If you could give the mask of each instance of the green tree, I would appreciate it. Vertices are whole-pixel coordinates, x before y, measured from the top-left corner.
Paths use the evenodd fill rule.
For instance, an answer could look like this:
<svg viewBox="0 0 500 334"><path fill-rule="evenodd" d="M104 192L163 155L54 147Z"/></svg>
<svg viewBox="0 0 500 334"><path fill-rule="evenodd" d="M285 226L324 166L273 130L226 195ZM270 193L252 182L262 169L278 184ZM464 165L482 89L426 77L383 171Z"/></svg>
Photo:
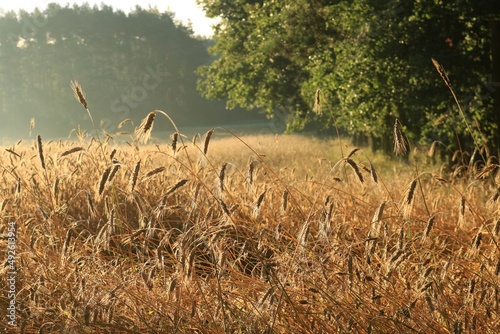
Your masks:
<svg viewBox="0 0 500 334"><path fill-rule="evenodd" d="M487 94L492 74L490 21L500 18L493 1L464 1L449 3L438 0L401 1L359 0L350 1L334 0L309 1L263 0L259 1L243 0L228 3L221 0L200 0L209 16L221 18L215 33L216 45L210 50L219 57L210 65L200 69L199 89L209 98L228 98L228 107L261 108L271 117L280 116L286 111L289 131L302 129L307 123L326 128L337 125L353 137L369 139L374 148L389 150L393 125L396 117L404 124L407 136L414 142L429 143L437 139L445 143L452 152L457 146L455 131L465 146L474 148L474 141L457 113L452 97L431 63L431 58L435 58L446 68L456 93L460 98L469 123L475 124L472 135L477 144L498 148L499 125L492 108L493 94ZM329 103L320 113L312 112L315 95L319 88L322 104ZM438 127L433 124L448 116Z"/></svg>

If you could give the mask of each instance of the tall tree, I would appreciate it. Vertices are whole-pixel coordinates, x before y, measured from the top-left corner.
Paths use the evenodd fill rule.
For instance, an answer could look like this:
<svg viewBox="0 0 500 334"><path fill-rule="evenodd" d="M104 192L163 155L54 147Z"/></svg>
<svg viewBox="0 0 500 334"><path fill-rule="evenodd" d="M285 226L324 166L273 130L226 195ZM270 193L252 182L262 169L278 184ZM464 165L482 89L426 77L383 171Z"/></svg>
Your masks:
<svg viewBox="0 0 500 334"><path fill-rule="evenodd" d="M481 146L498 147L499 143L493 139L500 130L492 109L492 95L486 92L492 69L490 42L490 20L499 17L499 10L488 0L477 1L467 0L449 3L437 0L393 1L368 0L272 1L237 0L229 3L221 0L200 0L209 16L221 18L216 28L215 46L210 50L219 56L211 65L201 68L199 87L205 96L212 98L228 98L228 107L262 108L272 117L288 113L288 130L302 129L308 122L323 127L339 126L351 135L370 139L374 147L388 150L395 117L401 119L409 138L416 142L429 143L435 140L445 142L450 151L457 148L456 131L464 146L473 147L475 143ZM463 122L458 116L452 97L432 66L431 58L437 59L447 70L456 93L466 111L467 122L474 124L472 138ZM312 112L315 95L319 89L319 100L324 104L322 112Z"/></svg>

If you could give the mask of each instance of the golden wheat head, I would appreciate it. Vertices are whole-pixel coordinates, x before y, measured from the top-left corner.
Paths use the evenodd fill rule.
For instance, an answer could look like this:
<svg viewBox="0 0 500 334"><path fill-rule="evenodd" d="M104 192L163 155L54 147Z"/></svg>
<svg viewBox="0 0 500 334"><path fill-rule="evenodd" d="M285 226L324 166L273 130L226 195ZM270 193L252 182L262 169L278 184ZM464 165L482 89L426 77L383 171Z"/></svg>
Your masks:
<svg viewBox="0 0 500 334"><path fill-rule="evenodd" d="M406 141L403 135L401 128L401 124L398 119L395 120L394 129L394 153L397 155L405 155L407 152L407 148Z"/></svg>
<svg viewBox="0 0 500 334"><path fill-rule="evenodd" d="M156 110L149 113L146 118L143 119L139 126L135 129L134 133L137 140L141 143L146 143L149 139L151 136L152 131L156 114Z"/></svg>
<svg viewBox="0 0 500 334"><path fill-rule="evenodd" d="M75 97L80 104L86 109L88 109L88 105L83 93L83 91L81 87L77 81L76 80L72 80L74 81L71 81L71 86L74 93Z"/></svg>

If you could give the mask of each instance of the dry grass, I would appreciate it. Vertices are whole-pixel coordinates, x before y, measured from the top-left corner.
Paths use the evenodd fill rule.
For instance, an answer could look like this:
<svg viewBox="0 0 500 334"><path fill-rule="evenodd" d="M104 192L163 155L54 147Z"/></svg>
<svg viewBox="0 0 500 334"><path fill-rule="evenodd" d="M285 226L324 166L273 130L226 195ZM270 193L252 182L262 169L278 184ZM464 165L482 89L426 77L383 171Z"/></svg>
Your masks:
<svg viewBox="0 0 500 334"><path fill-rule="evenodd" d="M7 221L17 221L17 296L18 332L71 333L427 333L498 332L500 328L499 305L500 238L498 189L500 181L499 168L468 170L468 177L457 178L436 168L420 164L420 174L403 162L382 162L384 158L346 145L349 157L341 157L338 142L298 136L258 136L217 139L218 129L208 132L200 143L192 143L179 133L174 146L169 142L141 145L137 141L115 146L112 139L101 145L110 160L103 160L99 142L91 140L75 143L62 141L38 143L16 144L2 154L2 235L6 235ZM1 294L0 309L7 309L8 298ZM149 136L152 122L140 134ZM7 291L7 282L1 279L0 290ZM3 319L0 328L8 326Z"/></svg>

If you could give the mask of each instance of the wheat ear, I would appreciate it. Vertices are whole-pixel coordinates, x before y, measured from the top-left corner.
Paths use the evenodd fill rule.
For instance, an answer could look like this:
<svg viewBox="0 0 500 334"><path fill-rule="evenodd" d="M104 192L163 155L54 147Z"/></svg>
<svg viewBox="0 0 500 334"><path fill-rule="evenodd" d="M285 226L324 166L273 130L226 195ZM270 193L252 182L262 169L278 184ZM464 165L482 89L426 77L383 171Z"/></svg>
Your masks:
<svg viewBox="0 0 500 334"><path fill-rule="evenodd" d="M42 141L42 139L40 135L38 135L37 138L38 153L41 166L45 171L46 169L46 168L44 156Z"/></svg>
<svg viewBox="0 0 500 334"><path fill-rule="evenodd" d="M405 155L407 152L407 148L406 141L403 135L401 127L402 127L400 122L397 118L395 121L394 128L394 153L397 155Z"/></svg>
<svg viewBox="0 0 500 334"><path fill-rule="evenodd" d="M135 129L134 133L137 140L141 143L146 143L150 138L152 131L156 114L156 111L153 111L149 113L145 119L143 119L139 126Z"/></svg>

